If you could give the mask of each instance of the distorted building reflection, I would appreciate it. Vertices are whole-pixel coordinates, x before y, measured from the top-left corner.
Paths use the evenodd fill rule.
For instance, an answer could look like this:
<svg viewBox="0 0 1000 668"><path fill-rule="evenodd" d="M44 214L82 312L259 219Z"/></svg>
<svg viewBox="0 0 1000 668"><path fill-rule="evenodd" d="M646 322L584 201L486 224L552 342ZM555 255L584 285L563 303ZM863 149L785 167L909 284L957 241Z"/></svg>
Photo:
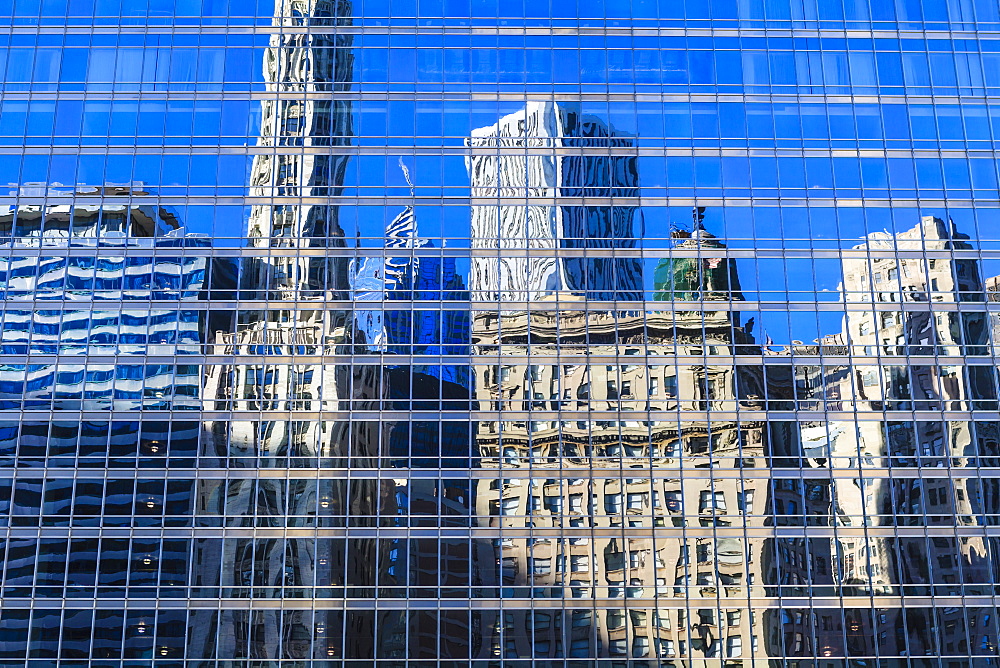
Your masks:
<svg viewBox="0 0 1000 668"><path fill-rule="evenodd" d="M826 410L846 416L823 423L800 423L804 460L815 472L795 497L795 509L776 507L776 518L787 524L837 527L836 539L807 544L812 585L834 583L822 591L843 597L844 610L781 612L781 632L768 641L785 656L845 656L851 665L864 665L878 657L880 662L922 661L903 657L971 655L950 665L994 666L997 661L996 609L991 606L929 604L927 597L991 597L997 564L996 540L982 528L996 523L998 496L995 480L980 478L973 469L997 458L998 422L967 417L971 411L996 411L995 370L989 365L974 365L975 356L985 355L992 336L988 313L979 305L986 299L977 261L955 253L975 249L951 222L925 216L916 227L897 234L873 233L843 259L844 332L824 339L827 353L850 356L852 366L797 367L798 401L819 401ZM793 575L778 568L779 595L806 594ZM788 553L795 542L778 540L775 552ZM884 602L868 607L873 597Z"/></svg>
<svg viewBox="0 0 1000 668"><path fill-rule="evenodd" d="M986 292L986 300L989 302L995 302L1000 301L1000 276L993 276L984 279L984 285ZM995 354L998 345L1000 345L1000 314L994 312L990 314L990 339L992 347L990 353Z"/></svg>
<svg viewBox="0 0 1000 668"><path fill-rule="evenodd" d="M192 501L191 483L105 475L103 468L164 469L169 458L190 465L197 452L198 419L183 420L182 413L200 408L200 367L192 360L202 353L208 316L201 300L216 283L206 254L207 238L188 232L172 209L141 203L151 193L137 185L96 187L24 186L16 193L22 202L0 211L0 245L8 251L0 260L0 296L5 306L0 334L0 409L26 411L21 421L0 422L0 459L9 467L43 470L62 474L3 481L0 490L8 525L37 532L39 527L115 527L126 532L104 537L60 534L3 541L5 602L34 596L91 598L158 595L175 596L189 584L187 541L130 538L128 528L162 526L164 512L185 514ZM63 631L63 652L86 656L92 646L88 624L99 623L111 633L134 632L141 619L86 611L35 615L34 627ZM4 618L6 650L28 619ZM149 612L142 619L151 624L157 614ZM220 267L221 289L228 274ZM179 419L167 420L171 410Z"/></svg>
<svg viewBox="0 0 1000 668"><path fill-rule="evenodd" d="M676 232L673 257L663 259L656 270L656 298L672 303L645 311L587 310L587 295L601 286L557 284L562 293L529 287L536 302L528 309L474 312L473 337L476 354L476 396L481 411L499 412L500 419L479 421L476 441L484 468L496 473L478 484L477 517L501 533L495 547L504 606L482 629L492 637L492 655L509 661L563 658L620 660L622 665L694 665L759 656L760 621L745 602L761 581L761 545L746 528L763 525L768 483L765 454L768 431L764 422L739 420L738 409L760 409L765 392L759 367L735 365L734 354L760 353L734 305L742 299L735 265L720 242L700 227L693 232ZM504 273L478 273L476 288L496 299ZM524 261L523 274L537 275L531 260ZM633 275L633 290L642 284L639 275ZM609 209L605 219L622 218Z"/></svg>
<svg viewBox="0 0 1000 668"><path fill-rule="evenodd" d="M468 292L452 257L444 256L433 242L419 235L417 214L413 206L407 206L385 227L385 257L368 257L356 265L354 285L362 291L355 297L373 308L356 311L356 318L368 334L372 350L382 352L383 420L384 467L425 470L429 475L411 477L404 471L394 480L397 516L393 525L400 527L449 529L470 526L472 492L467 471L472 466L470 424L467 419L436 420L438 410L467 416L470 406L470 371L467 364L448 363L449 358L469 356ZM476 553L484 547L466 537L425 536L392 540L389 567L393 587L383 589L381 595L425 600L422 610L382 613L378 638L385 658L421 657L468 658L474 621L468 611L438 609L441 598L469 598L480 579L476 566L483 561ZM432 411L430 418L406 417L408 411Z"/></svg>
<svg viewBox="0 0 1000 668"><path fill-rule="evenodd" d="M11 205L0 216L0 231L10 252L0 259L0 293L6 303L0 340L5 355L79 355L80 363L5 364L0 372L0 406L10 409L100 410L188 410L200 407L200 374L196 364L147 364L142 356L200 354L205 321L204 309L182 309L180 302L199 298L208 284L207 257L182 250L208 246L205 236L188 233L171 210L128 203L127 198L149 195L140 188L116 187L72 189L21 188L21 197L64 199L66 204ZM102 309L100 303L124 300L123 309ZM150 307L149 302L178 302L177 307ZM106 356L105 363L86 362L86 355ZM163 252L171 248L178 249L175 257ZM121 198L122 203L110 203L104 198Z"/></svg>
<svg viewBox="0 0 1000 668"><path fill-rule="evenodd" d="M242 299L275 302L239 311L232 331L217 332L214 353L240 361L210 367L205 375L206 409L223 415L205 422L203 462L240 469L292 469L302 474L276 477L260 474L202 483L199 489L200 522L207 526L256 527L254 538L196 540L194 557L203 596L278 599L309 597L370 599L390 581L390 541L351 532L346 539L288 538L284 530L290 526L372 528L396 516L395 483L376 475L321 481L305 470L316 467L378 469L382 428L376 420L348 419L349 411L379 410L384 389L379 366L330 363L324 357L364 352L367 342L350 308L327 305L350 299L351 277L339 207L327 199L342 193L348 155L341 148L352 144L352 102L341 94L351 88L353 61L351 26L352 3L328 0L276 1L271 36L262 67L266 85L278 98L262 100L261 133L250 176L250 194L255 200L248 221L249 242L239 278ZM230 657L245 660L373 658L377 647L375 609L305 611L279 606L259 613L248 607L226 611L214 623L195 629L188 639L189 655Z"/></svg>
<svg viewBox="0 0 1000 668"><path fill-rule="evenodd" d="M350 3L313 0L309 2L276 2L272 24L276 30L264 55L263 71L268 87L275 92L302 92L302 100L263 100L261 131L257 146L273 149L255 156L250 177L251 195L272 202L253 205L248 223L250 242L240 273L240 295L243 299L288 301L291 308L251 308L240 310L233 331L215 332L218 351L233 355L311 356L348 352L358 336L349 309L326 307L325 302L347 300L350 287L348 258L335 250L347 247L338 219L340 207L330 204L296 204L293 199L333 197L343 188L343 173L349 156L329 149L351 144L351 102L317 99L313 93L348 90L353 60L350 35L303 31L281 32L279 28L330 27L350 25ZM335 365L297 364L291 361L228 367L211 368L205 383L220 410L274 410L313 411L339 408L339 402L352 400L341 391L351 386L350 370ZM239 449L245 446L247 456L309 457L330 456L337 450L331 432L319 433L317 421L278 420L251 434L231 435L221 432L218 452L239 456ZM359 400L374 386L374 370L364 370L358 384ZM215 427L226 430L225 420Z"/></svg>
<svg viewBox="0 0 1000 668"><path fill-rule="evenodd" d="M640 260L613 251L634 248L643 231L638 224L638 158L624 149L634 148L634 138L617 131L597 116L582 113L578 105L549 102L531 102L524 109L501 118L495 125L474 130L466 141L472 198L471 245L477 252L472 261L470 284L474 300L530 301L567 291L592 300L639 300L642 289ZM558 198L590 199L598 204L561 203ZM484 253L487 249L496 249L496 258ZM620 200L613 205L598 202L602 200Z"/></svg>
<svg viewBox="0 0 1000 668"><path fill-rule="evenodd" d="M1000 668L1000 394L1000 237L995 130L1000 9L995 1L633 2L524 3L446 0L89 1L7 1L0 71L0 184L8 184L0 226L0 668Z"/></svg>

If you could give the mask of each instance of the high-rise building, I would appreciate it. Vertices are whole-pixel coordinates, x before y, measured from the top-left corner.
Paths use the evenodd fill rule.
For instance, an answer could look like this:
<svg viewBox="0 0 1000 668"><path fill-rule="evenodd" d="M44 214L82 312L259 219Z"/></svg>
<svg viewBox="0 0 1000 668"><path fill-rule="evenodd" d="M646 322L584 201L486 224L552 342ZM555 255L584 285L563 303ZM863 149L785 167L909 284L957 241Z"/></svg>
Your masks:
<svg viewBox="0 0 1000 668"><path fill-rule="evenodd" d="M582 298L560 304L562 308L479 315L472 330L478 357L491 358L492 366L482 365L475 383L481 410L497 411L502 421L480 421L476 437L484 473L477 496L478 521L501 531L496 547L502 596L513 600L489 621L495 656L544 658L687 657L701 663L722 656L740 656L760 630L743 603L762 582L762 553L747 541L747 527L765 527L763 508L767 495L767 424L760 420L738 420L739 408L757 409L764 394L761 367L732 364L736 351L747 356L755 343L730 305L742 299L734 263L713 253L726 247L700 229L675 246L717 256L662 260L656 272L670 277L657 295L682 294L667 309L653 303L646 312L588 311ZM714 472L751 466L755 476L742 480ZM710 353L718 363L678 365L676 359L705 360ZM542 613L516 599L549 603Z"/></svg>
<svg viewBox="0 0 1000 668"><path fill-rule="evenodd" d="M49 194L70 198L72 204L10 206L0 219L11 252L0 259L1 293L7 305L0 340L7 355L57 355L79 353L105 358L103 365L50 360L41 364L7 364L0 371L0 399L11 408L91 410L199 409L201 380L197 364L148 364L147 353L177 358L202 352L203 311L184 309L179 302L200 298L207 287L207 256L186 256L184 249L207 246L205 236L187 234L170 211L142 205L102 204L103 195L146 194L129 188L109 188L78 192L52 189ZM90 298L89 308L73 308L73 298ZM174 307L152 307L150 302L175 302ZM55 308L36 308L36 302L50 302ZM62 254L48 254L46 249L62 249Z"/></svg>
<svg viewBox="0 0 1000 668"><path fill-rule="evenodd" d="M797 385L810 397L836 399L826 405L831 414L885 414L884 419L837 419L801 426L812 460L835 473L824 494L807 501L808 513L829 517L840 532L822 563L835 565L830 580L846 595L863 596L936 595L976 596L988 593L996 566L996 537L971 528L990 523L999 510L994 482L961 472L970 460L991 461L996 457L1000 423L985 417L997 408L996 368L991 364L946 364L939 358L973 361L987 353L991 338L990 317L983 309L932 308L937 305L983 304L986 295L977 262L959 253L975 250L953 222L927 216L912 228L898 233L874 232L843 259L842 297L847 308L840 340L850 342L859 361L849 367L828 365L815 383ZM899 604L882 607L874 618L863 610L844 611L852 630L845 647L850 654L937 655L975 636L979 644L967 650L983 666L997 645L997 628L980 622L980 615L993 616L990 607L907 608ZM980 412L980 419L935 419L941 411ZM826 647L838 646L837 637L815 630Z"/></svg>
<svg viewBox="0 0 1000 668"><path fill-rule="evenodd" d="M475 301L531 301L566 293L598 300L636 300L641 292L641 266L636 256L615 257L614 249L634 249L642 231L636 227L638 175L634 139L616 131L600 118L582 113L577 105L533 101L521 110L503 117L494 125L474 130L466 145L472 199L471 248L481 251L473 258L471 290ZM480 250L497 249L494 258ZM601 200L619 201L615 205L600 204ZM560 248L578 252L559 254ZM548 248L549 254L537 253Z"/></svg>
<svg viewBox="0 0 1000 668"><path fill-rule="evenodd" d="M0 668L966 668L1000 668L1000 371L1000 178L996 157L1000 9L995 0L749 0L508 3L485 0L314 0L0 3L0 511Z"/></svg>

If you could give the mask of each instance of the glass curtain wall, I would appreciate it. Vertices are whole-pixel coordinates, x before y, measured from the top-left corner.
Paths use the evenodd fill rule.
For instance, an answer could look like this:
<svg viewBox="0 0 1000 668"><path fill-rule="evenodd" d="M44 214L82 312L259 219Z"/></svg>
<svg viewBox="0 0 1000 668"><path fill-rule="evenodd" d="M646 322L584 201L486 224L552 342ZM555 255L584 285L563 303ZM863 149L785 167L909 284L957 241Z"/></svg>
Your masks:
<svg viewBox="0 0 1000 668"><path fill-rule="evenodd" d="M1000 346L1000 7L995 0L551 0L0 0L0 668L535 668L994 668L1000 666L1000 415L997 357Z"/></svg>

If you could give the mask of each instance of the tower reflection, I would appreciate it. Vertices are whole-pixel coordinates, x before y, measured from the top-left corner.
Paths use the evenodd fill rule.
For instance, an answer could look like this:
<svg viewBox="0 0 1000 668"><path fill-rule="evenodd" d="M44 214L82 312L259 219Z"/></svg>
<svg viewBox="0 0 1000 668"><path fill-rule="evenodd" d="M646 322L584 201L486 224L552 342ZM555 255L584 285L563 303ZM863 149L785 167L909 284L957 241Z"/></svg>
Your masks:
<svg viewBox="0 0 1000 668"><path fill-rule="evenodd" d="M826 338L827 352L852 361L851 366L797 367L796 387L799 402L816 402L841 419L800 424L804 472L808 479L775 495L775 519L785 525L833 527L832 539L778 540L775 547L777 594L788 596L816 594L839 596L844 603L824 610L782 610L770 640L776 653L789 656L844 656L849 665L864 665L878 656L881 665L925 665L926 660L893 657L970 654L967 665L995 666L997 633L991 585L996 567L996 538L983 529L996 523L996 480L980 478L973 468L995 460L997 452L997 422L974 418L976 411L996 411L995 369L972 362L989 349L991 330L986 311L966 307L986 299L977 261L958 257L953 252L974 249L952 223L926 216L913 228L897 234L873 233L843 261L844 332ZM807 580L782 563L804 558L809 567ZM965 605L932 605L934 596L966 601ZM815 665L835 665L819 658Z"/></svg>
<svg viewBox="0 0 1000 668"><path fill-rule="evenodd" d="M735 354L760 354L733 304L742 300L736 268L721 242L701 228L675 236L675 254L657 266L655 296L665 307L646 310L591 305L595 300L636 300L643 289L638 261L615 257L615 249L634 248L634 207L610 205L585 209L530 202L564 195L625 196L638 179L634 158L559 157L562 147L629 145L601 122L553 105L536 105L475 133L470 164L474 193L484 200L527 196L527 206L483 205L473 210L473 248L511 247L496 259L476 259L473 274L473 336L477 360L475 384L479 409L498 416L478 421L476 439L485 476L479 483L476 504L478 522L496 531L495 552L502 606L483 620L493 656L515 666L517 660L615 658L642 665L751 656L760 632L745 602L760 583L760 545L748 542L747 527L765 526L767 425L759 420L740 420L739 409L759 408L765 393L759 368L734 364ZM528 156L479 156L481 148L529 147ZM488 311L474 300L500 301L499 311ZM571 239L581 219L587 219L587 233Z"/></svg>
<svg viewBox="0 0 1000 668"><path fill-rule="evenodd" d="M378 365L329 364L322 358L362 351L367 342L350 309L331 305L350 299L350 266L337 205L320 201L341 195L348 156L337 149L351 145L352 104L343 93L351 88L353 60L350 1L276 2L270 42L263 63L265 82L277 99L264 99L259 147L250 176L251 195L260 202L250 211L248 252L240 276L241 297L251 300L238 315L234 331L217 333L215 354L240 361L211 367L206 376L207 409L233 416L207 421L203 461L247 472L217 481L202 481L199 488L199 525L245 530L226 533L234 537L197 539L194 549L200 595L239 599L342 598L372 599L386 582L392 545L376 537L372 529L397 512L393 481L379 478L380 427L377 421L335 418L338 412L378 410L383 389ZM188 642L197 655L259 660L371 658L375 651L375 611L369 606L359 609L283 606L261 611L248 606L205 615L206 623L195 626ZM316 467L368 470L374 473L346 478L317 476ZM340 533L289 537L287 528L340 528Z"/></svg>

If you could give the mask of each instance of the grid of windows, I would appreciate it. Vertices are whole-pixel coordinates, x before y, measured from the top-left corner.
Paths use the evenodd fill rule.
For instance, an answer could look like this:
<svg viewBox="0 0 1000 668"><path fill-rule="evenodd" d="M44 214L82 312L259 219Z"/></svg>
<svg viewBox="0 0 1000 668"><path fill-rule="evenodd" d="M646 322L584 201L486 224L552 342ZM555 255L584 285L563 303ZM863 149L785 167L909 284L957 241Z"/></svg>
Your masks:
<svg viewBox="0 0 1000 668"><path fill-rule="evenodd" d="M995 0L614 0L511 3L492 0L0 0L0 288L0 667L258 667L693 668L990 667L1000 665L1000 473L1000 192L994 135L1000 136L1000 7Z"/></svg>

